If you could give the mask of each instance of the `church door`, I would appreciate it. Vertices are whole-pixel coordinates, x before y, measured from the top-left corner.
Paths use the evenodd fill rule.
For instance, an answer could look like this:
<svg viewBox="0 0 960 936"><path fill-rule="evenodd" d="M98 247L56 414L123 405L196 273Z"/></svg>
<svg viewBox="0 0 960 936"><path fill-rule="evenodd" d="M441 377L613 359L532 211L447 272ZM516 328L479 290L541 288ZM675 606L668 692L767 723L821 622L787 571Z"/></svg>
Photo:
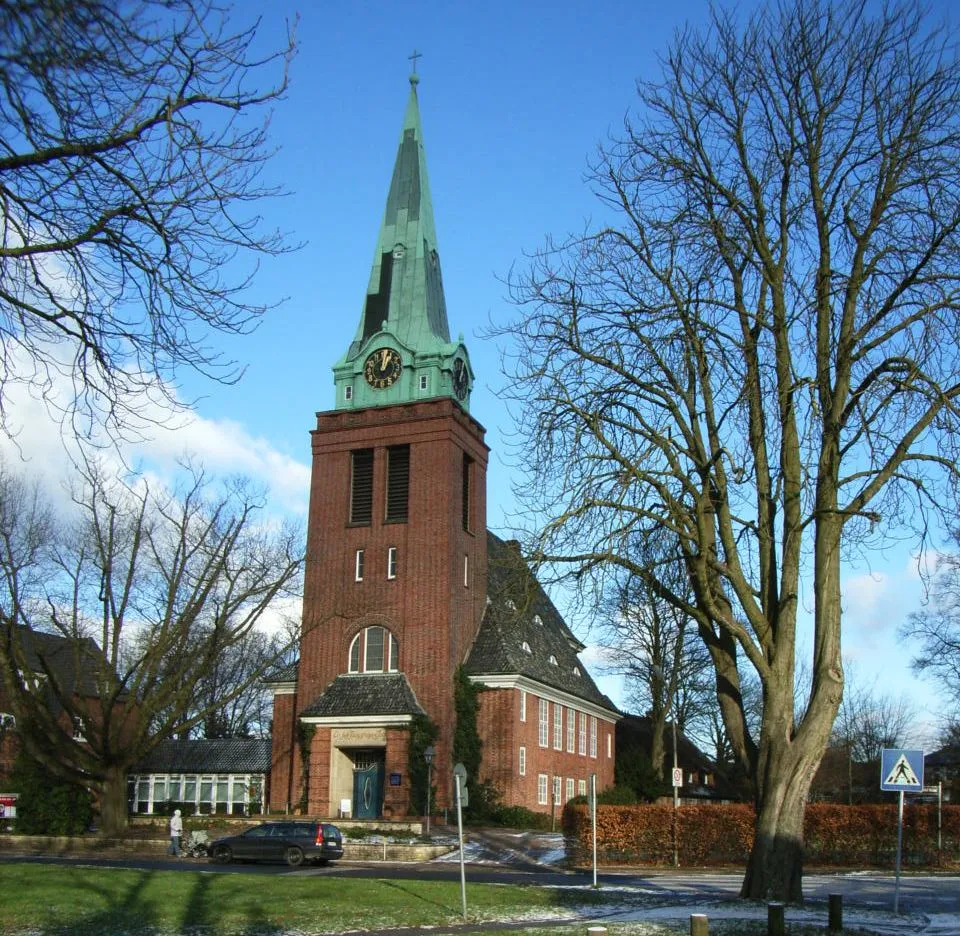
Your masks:
<svg viewBox="0 0 960 936"><path fill-rule="evenodd" d="M375 819L381 817L383 793L384 763L382 759L370 753L365 752L355 757L353 788L354 810L353 814L355 819Z"/></svg>

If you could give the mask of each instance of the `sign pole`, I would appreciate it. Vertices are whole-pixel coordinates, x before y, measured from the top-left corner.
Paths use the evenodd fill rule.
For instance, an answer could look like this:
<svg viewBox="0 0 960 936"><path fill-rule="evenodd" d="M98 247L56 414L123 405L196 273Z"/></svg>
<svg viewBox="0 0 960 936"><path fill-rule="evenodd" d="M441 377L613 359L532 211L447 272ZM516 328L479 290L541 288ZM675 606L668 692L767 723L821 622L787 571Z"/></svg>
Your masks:
<svg viewBox="0 0 960 936"><path fill-rule="evenodd" d="M899 892L901 865L902 833L904 800L904 790L899 790L898 820L895 885L894 906L894 914L898 914L899 910Z"/></svg>
<svg viewBox="0 0 960 936"><path fill-rule="evenodd" d="M598 888L597 873L597 809L596 786L596 774L592 772L591 776L590 799L591 814L592 836L593 870L593 888Z"/></svg>
<svg viewBox="0 0 960 936"><path fill-rule="evenodd" d="M462 906L462 912L464 920L467 921L467 908L465 884L464 847L462 819L462 804L461 785L462 779L459 773L455 773L455 786L458 830L460 859L460 871Z"/></svg>

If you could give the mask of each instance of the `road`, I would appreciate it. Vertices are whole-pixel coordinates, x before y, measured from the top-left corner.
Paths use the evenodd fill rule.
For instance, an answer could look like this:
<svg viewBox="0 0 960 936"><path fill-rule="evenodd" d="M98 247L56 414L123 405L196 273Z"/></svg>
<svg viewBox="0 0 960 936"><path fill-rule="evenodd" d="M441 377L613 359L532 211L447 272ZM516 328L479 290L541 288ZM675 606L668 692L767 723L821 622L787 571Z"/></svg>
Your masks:
<svg viewBox="0 0 960 936"><path fill-rule="evenodd" d="M337 862L326 867L292 868L275 865L236 864L222 865L193 860L135 858L121 859L1 855L0 864L15 861L155 870L201 870L213 873L265 876L279 875L459 881L459 865L455 862L434 862L411 864ZM706 871L631 870L599 873L598 882L601 889L628 889L640 897L648 897L659 902L727 901L738 895L743 874ZM831 874L807 874L804 878L804 892L806 900L826 903L829 894L842 893L845 907L888 911L893 907L894 879L892 874L869 872ZM937 914L960 914L960 875L904 875L900 883L900 911L910 913ZM466 868L467 882L570 887L589 887L592 883L592 874L544 869L514 869L486 864L468 864Z"/></svg>

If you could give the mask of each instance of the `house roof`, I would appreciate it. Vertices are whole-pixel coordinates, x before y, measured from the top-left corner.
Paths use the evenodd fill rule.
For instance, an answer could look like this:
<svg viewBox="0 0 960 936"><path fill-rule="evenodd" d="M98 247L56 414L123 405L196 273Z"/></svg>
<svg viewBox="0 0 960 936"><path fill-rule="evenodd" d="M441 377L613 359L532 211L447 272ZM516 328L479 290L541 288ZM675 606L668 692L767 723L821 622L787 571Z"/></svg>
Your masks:
<svg viewBox="0 0 960 936"><path fill-rule="evenodd" d="M614 711L617 707L597 687L577 655L586 646L575 637L523 558L517 541L505 541L488 531L488 592L487 605L479 631L465 664L466 673L477 677L513 674L522 676Z"/></svg>
<svg viewBox="0 0 960 936"><path fill-rule="evenodd" d="M212 739L208 740L164 740L148 755L135 766L133 772L170 773L265 773L271 769L271 739Z"/></svg>
<svg viewBox="0 0 960 936"><path fill-rule="evenodd" d="M373 716L398 715L425 715L404 675L396 672L395 674L350 674L337 676L316 700L302 712L300 716L313 717Z"/></svg>
<svg viewBox="0 0 960 936"><path fill-rule="evenodd" d="M86 697L98 696L97 673L108 664L97 642L89 638L74 639L55 634L49 634L18 626L13 628L10 633L23 656L26 671L38 674L49 672L65 696L75 695Z"/></svg>

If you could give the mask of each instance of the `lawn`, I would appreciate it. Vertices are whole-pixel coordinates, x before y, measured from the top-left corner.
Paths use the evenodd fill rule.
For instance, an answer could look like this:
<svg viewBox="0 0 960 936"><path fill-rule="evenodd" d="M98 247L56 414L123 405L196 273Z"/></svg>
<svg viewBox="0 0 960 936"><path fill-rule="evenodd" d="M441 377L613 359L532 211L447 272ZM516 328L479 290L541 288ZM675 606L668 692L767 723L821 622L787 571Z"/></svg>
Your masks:
<svg viewBox="0 0 960 936"><path fill-rule="evenodd" d="M10 863L0 865L0 933L38 936L146 936L150 934L289 936L409 927L437 927L463 925L460 890L455 882L361 880L319 875L252 876L203 871L143 871L75 866ZM532 936L584 936L590 917L624 907L624 896L576 888L467 884L469 923L541 921L541 925L521 930L485 931L484 936L528 934ZM609 926L609 936L686 936L689 926L642 922ZM762 936L766 925L729 921L710 922L710 936ZM790 936L824 933L824 928L787 925ZM575 921L575 926L557 925L566 920Z"/></svg>

